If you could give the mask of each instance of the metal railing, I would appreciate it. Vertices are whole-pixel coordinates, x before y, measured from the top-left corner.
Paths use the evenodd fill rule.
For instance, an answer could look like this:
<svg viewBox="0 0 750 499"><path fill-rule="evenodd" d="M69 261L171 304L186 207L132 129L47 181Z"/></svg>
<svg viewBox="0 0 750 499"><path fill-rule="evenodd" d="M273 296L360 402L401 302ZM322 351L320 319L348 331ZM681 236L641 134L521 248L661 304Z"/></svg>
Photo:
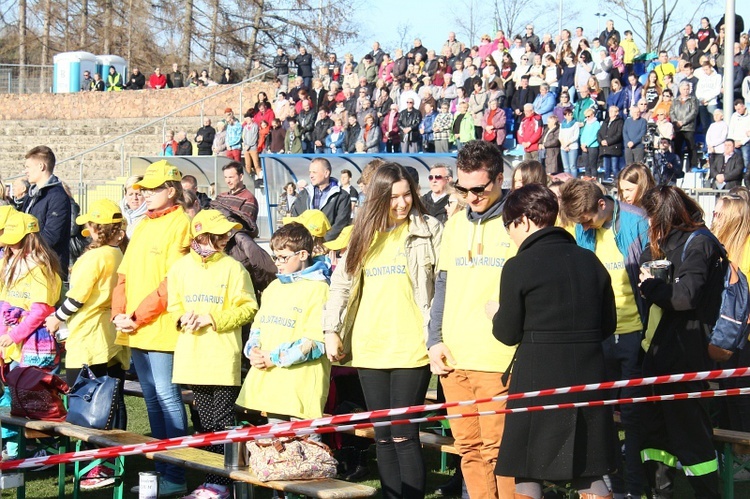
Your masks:
<svg viewBox="0 0 750 499"><path fill-rule="evenodd" d="M53 80L54 66L50 65L36 65L0 64L0 93L16 94L29 93L45 93L52 92ZM25 72L25 77L21 77L21 72Z"/></svg>
<svg viewBox="0 0 750 499"><path fill-rule="evenodd" d="M120 176L125 175L125 139L142 130L162 123L162 136L165 136L167 123L167 119L197 105L201 105L200 116L200 122L202 127L204 115L204 106L206 101L220 95L228 92L238 87L240 88L239 99L239 110L243 109L244 89L244 85L252 81L257 81L263 78L266 74L271 73L274 69L269 70L249 78L243 80L235 84L225 86L225 88L183 106L165 115L150 121L114 138L105 141L95 146L61 160L57 162L58 165L79 159L79 183L84 184L83 172L84 166L84 160L86 156L112 144L120 143Z"/></svg>

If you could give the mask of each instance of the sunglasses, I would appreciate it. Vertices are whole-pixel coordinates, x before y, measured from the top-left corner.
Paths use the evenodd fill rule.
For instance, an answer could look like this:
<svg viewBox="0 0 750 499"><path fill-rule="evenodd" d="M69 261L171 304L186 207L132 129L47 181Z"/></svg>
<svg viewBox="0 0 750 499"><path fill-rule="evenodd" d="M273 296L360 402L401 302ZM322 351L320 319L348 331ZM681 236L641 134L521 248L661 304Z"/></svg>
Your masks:
<svg viewBox="0 0 750 499"><path fill-rule="evenodd" d="M466 197L468 194L470 192L477 196L481 196L485 193L488 186L492 184L495 180L490 180L489 182L481 186L477 186L468 188L461 186L457 183L453 184L455 189L462 197Z"/></svg>
<svg viewBox="0 0 750 499"><path fill-rule="evenodd" d="M271 257L274 262L278 262L284 264L288 262L290 258L301 253L302 250L293 253L289 255L272 255Z"/></svg>
<svg viewBox="0 0 750 499"><path fill-rule="evenodd" d="M428 178L430 181L435 180L441 180L449 178L447 176L439 175L429 175Z"/></svg>
<svg viewBox="0 0 750 499"><path fill-rule="evenodd" d="M507 233L509 230L510 225L514 225L514 226L520 223L522 221L519 219L512 219L514 220L504 221L503 225Z"/></svg>

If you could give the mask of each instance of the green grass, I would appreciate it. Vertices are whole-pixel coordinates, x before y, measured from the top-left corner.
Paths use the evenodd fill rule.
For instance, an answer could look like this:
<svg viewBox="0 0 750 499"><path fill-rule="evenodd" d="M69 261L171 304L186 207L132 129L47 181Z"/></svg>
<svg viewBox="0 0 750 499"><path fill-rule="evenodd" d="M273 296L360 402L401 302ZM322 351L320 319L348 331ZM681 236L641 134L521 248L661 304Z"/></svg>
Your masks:
<svg viewBox="0 0 750 499"><path fill-rule="evenodd" d="M26 496L30 499L57 499L57 468L52 468L44 471L26 473ZM428 470L427 481L428 499L437 499L433 491L448 480L453 471L451 470L446 474L440 472L440 453L427 449L424 453ZM143 399L132 397L126 397L128 412L128 431L150 434L149 424ZM125 481L126 487L125 498L134 498L138 496L129 492L130 487L138 484L138 472L153 470L153 462L143 457L126 457L126 468ZM683 475L679 473L674 498L689 499L694 497ZM374 455L374 448L370 448L370 477L360 483L379 489L379 483ZM112 487L96 491L81 491L81 497L88 499L108 499L112 497ZM203 473L187 470L188 490L192 490L203 482ZM735 498L750 498L750 482L735 483ZM66 497L72 497L72 469L66 477ZM269 499L272 493L267 489L258 489L255 496L258 499ZM16 490L2 491L1 498L15 498Z"/></svg>

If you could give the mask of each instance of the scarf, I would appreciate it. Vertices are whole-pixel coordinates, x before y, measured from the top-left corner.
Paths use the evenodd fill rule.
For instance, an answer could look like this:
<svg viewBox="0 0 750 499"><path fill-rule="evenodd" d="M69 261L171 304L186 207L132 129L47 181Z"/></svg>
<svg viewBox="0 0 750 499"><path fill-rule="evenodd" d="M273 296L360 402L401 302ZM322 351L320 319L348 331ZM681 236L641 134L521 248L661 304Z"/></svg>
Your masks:
<svg viewBox="0 0 750 499"><path fill-rule="evenodd" d="M320 281L324 281L328 284L330 284L331 269L331 261L326 255L322 255L313 258L312 260L313 264L311 266L291 274L277 274L277 277L282 284L287 284L303 280Z"/></svg>
<svg viewBox="0 0 750 499"><path fill-rule="evenodd" d="M176 210L181 206L175 205L160 211L146 211L146 216L150 219L154 219L159 218L168 214ZM144 201L144 205L146 204Z"/></svg>
<svg viewBox="0 0 750 499"><path fill-rule="evenodd" d="M193 239L190 246L192 250L202 258L206 259L219 252L217 249L211 248L203 248Z"/></svg>
<svg viewBox="0 0 750 499"><path fill-rule="evenodd" d="M560 126L564 129L569 128L570 128L575 125L577 125L577 123L575 120L571 120L570 122L563 120L563 121Z"/></svg>

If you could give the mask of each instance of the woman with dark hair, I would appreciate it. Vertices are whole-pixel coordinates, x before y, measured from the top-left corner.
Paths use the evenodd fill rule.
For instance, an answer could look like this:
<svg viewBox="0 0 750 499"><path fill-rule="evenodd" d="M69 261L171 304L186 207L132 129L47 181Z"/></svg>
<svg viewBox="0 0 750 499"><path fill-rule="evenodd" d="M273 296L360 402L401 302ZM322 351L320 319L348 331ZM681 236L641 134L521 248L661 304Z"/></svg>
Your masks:
<svg viewBox="0 0 750 499"><path fill-rule="evenodd" d="M503 220L511 238L518 247L517 256L508 260L502 271L498 311L493 320L493 336L506 345L519 345L510 380L509 394L554 387L598 382L605 378L602 341L613 333L616 327L615 302L610 275L594 253L576 245L575 238L562 228L555 227L558 213L558 201L554 193L544 185L530 184L510 192L503 207ZM552 411L507 414L495 471L498 475L515 477L517 499L541 499L543 481L571 482L582 498L591 499L613 497L602 477L615 468L614 429L611 410L605 407L585 407ZM600 398L601 394L588 393L544 398L544 404L580 402ZM508 409L532 406L542 402L527 399L508 402Z"/></svg>
<svg viewBox="0 0 750 499"><path fill-rule="evenodd" d="M703 223L703 213L699 205L678 187L660 186L647 191L641 202L649 218L649 245L641 256L641 263L657 260L667 260L671 270L667 278L655 278L647 268L641 267L640 290L650 309L644 342L643 376L649 376L700 371L711 369L706 332L710 331L718 315L725 272L721 247ZM647 467L649 481L653 489L664 492L664 497L671 496L675 465L679 461L697 498L718 498L718 463L712 440L712 423L706 407L700 400L675 401L641 404L644 441L641 455ZM649 394L658 395L699 391L708 389L707 381L687 382L652 386Z"/></svg>
<svg viewBox="0 0 750 499"><path fill-rule="evenodd" d="M270 101L269 101L266 93L261 91L262 92L258 92L257 96L257 100L254 105L254 108L255 112L258 112L260 103L264 103L266 104L266 108L270 108L272 107Z"/></svg>
<svg viewBox="0 0 750 499"><path fill-rule="evenodd" d="M536 184L547 185L548 180L544 165L540 162L535 160L528 160L520 163L513 169L512 178L511 190L515 190L527 185L534 183Z"/></svg>
<svg viewBox="0 0 750 499"><path fill-rule="evenodd" d="M377 169L367 185L367 196L361 213L357 216L347 252L340 260L332 277L329 299L323 314L323 324L327 355L332 362L351 356L352 367L357 367L368 410L402 407L423 403L431 374L425 341L434 286L435 270L443 226L435 219L427 215L419 198L416 182L403 166L395 163L385 163ZM426 472L420 444L418 425L400 425L375 428L377 460L384 499L424 498Z"/></svg>

